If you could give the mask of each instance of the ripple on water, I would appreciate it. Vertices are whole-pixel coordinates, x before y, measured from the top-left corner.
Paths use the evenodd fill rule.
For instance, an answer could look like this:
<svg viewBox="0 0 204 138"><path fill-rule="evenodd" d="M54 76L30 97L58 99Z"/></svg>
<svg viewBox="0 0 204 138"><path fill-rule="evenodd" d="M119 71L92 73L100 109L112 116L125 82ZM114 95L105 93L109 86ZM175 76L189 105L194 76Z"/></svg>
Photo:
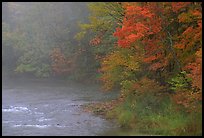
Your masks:
<svg viewBox="0 0 204 138"><path fill-rule="evenodd" d="M13 125L13 127L31 127L44 128L50 127L52 125L27 125L19 124L15 124L17 125Z"/></svg>
<svg viewBox="0 0 204 138"><path fill-rule="evenodd" d="M16 121L2 121L2 123L6 124L11 123L21 122L20 123L23 121L18 121L14 120Z"/></svg>
<svg viewBox="0 0 204 138"><path fill-rule="evenodd" d="M64 125L58 125L60 124L54 125L37 125L39 124L35 125L31 125L27 124L28 125L22 124L16 124L11 127L32 127L39 128L43 128L52 127L50 126L54 127L63 128L67 127L71 127L72 126Z"/></svg>
<svg viewBox="0 0 204 138"><path fill-rule="evenodd" d="M11 106L8 108L4 108L3 107L2 112L29 112L30 111L27 107L17 106Z"/></svg>
<svg viewBox="0 0 204 138"><path fill-rule="evenodd" d="M44 113L42 112L34 112L35 115L44 115Z"/></svg>
<svg viewBox="0 0 204 138"><path fill-rule="evenodd" d="M42 117L36 120L40 121L38 122L49 121L53 119L49 119Z"/></svg>

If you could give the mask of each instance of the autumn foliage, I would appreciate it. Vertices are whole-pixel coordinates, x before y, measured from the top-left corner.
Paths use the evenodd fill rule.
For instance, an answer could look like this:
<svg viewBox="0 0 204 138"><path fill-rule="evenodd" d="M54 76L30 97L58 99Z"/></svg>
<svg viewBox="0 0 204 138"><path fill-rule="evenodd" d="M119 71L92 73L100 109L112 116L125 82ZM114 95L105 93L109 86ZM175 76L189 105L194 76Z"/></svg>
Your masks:
<svg viewBox="0 0 204 138"><path fill-rule="evenodd" d="M52 64L51 65L54 73L59 75L62 74L66 74L73 70L73 62L70 60L68 60L59 48L54 48L51 53L50 56L52 60Z"/></svg>
<svg viewBox="0 0 204 138"><path fill-rule="evenodd" d="M202 51L202 14L201 3L195 2L163 2L155 3L153 2L141 3L135 2L137 3L124 3L123 6L125 10L122 26L117 28L113 35L118 39L117 43L119 48L125 49L129 49L130 51L134 51L133 59L128 59L128 61L134 60L134 62L140 63L139 70L145 71L149 73L148 76L153 79L155 79L162 84L167 84L169 79L180 81L173 78L182 71L187 71L187 75L181 75L180 78L182 80L186 87L192 87L188 91L184 89L180 90L181 87L175 87L173 96L176 103L181 104L190 109L192 103L193 106L194 101L202 100L201 94L202 86ZM114 84L112 80L116 80L122 83L125 79L129 81L131 77L120 79L123 74L120 70L124 70L124 67L127 62L123 58L122 52L113 52L104 58L102 62L102 81L104 81L106 86L110 85L112 88ZM139 72L130 71L134 73L130 75L134 76L133 74L138 74ZM135 87L138 85L138 90L142 87L136 83ZM179 82L173 82L177 85L180 85ZM117 71L118 75L114 75ZM147 84L146 88L149 89Z"/></svg>

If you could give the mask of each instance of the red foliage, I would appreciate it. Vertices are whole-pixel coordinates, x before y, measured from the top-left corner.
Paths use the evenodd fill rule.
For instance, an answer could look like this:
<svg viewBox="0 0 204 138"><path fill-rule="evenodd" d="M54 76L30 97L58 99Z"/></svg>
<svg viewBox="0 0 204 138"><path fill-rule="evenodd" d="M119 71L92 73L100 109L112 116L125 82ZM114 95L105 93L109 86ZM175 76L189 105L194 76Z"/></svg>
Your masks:
<svg viewBox="0 0 204 138"><path fill-rule="evenodd" d="M151 63L153 61L157 59L157 58L154 54L153 56L149 56L149 57L143 59L143 61L147 63Z"/></svg>
<svg viewBox="0 0 204 138"><path fill-rule="evenodd" d="M126 9L126 13L124 19L122 28L117 28L115 34L114 32L114 36L118 37L118 45L124 48L128 48L131 47L131 43L132 44L138 40L143 38L146 35L151 34L157 31L157 29L155 29L153 30L148 27L148 22L150 21L143 21L144 19L149 18L153 18L154 14L145 7L135 6L127 6ZM156 22L155 23L155 25L158 25ZM153 26L152 28L154 28Z"/></svg>
<svg viewBox="0 0 204 138"><path fill-rule="evenodd" d="M156 5L158 4L153 3L149 3L142 6L136 5L128 5L126 6L126 10L122 28L117 28L115 33L114 34L118 39L118 46L122 47L123 48L127 48L134 47L136 50L138 46L136 43L139 39L143 46L144 44L145 53L145 57L143 61L147 63L151 63L156 60L158 59L162 59L163 54L162 53L162 47L160 43L160 38L162 38L161 34L158 33L162 30L162 21L160 17L157 13L162 11L163 10ZM155 70L160 68L161 66L165 64L159 63L157 63L150 67L151 70ZM156 37L152 38L148 37L151 35L157 35Z"/></svg>
<svg viewBox="0 0 204 138"><path fill-rule="evenodd" d="M154 63L150 65L149 69L155 71L158 69L163 67L163 65L161 63L157 62L158 63Z"/></svg>
<svg viewBox="0 0 204 138"><path fill-rule="evenodd" d="M202 93L200 92L194 93L190 91L183 91L179 90L181 91L177 91L177 93L172 96L172 100L177 104L183 106L186 110L188 112L197 112L195 111L199 110L197 103L197 101L201 101L202 99Z"/></svg>
<svg viewBox="0 0 204 138"><path fill-rule="evenodd" d="M189 2L172 2L172 10L175 12L177 12L182 8L187 6L191 3Z"/></svg>
<svg viewBox="0 0 204 138"><path fill-rule="evenodd" d="M90 45L96 46L97 45L101 43L101 38L100 37L96 37L90 41Z"/></svg>

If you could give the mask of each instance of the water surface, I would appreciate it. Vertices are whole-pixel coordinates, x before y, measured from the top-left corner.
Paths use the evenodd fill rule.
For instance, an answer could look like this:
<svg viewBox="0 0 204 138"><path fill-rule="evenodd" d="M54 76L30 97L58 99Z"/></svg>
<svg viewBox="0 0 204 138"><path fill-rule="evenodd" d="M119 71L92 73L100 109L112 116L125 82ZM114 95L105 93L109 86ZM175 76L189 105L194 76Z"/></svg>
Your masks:
<svg viewBox="0 0 204 138"><path fill-rule="evenodd" d="M118 126L112 122L106 120L98 116L95 116L89 113L83 112L80 107L84 104L92 102L95 102L113 99L117 97L117 93L112 93L110 94L101 92L98 86L84 85L72 82L57 81L39 80L25 80L17 79L15 80L3 80L2 85L2 135L13 135L17 136L30 135L44 135L42 136L50 135L48 136L57 135L83 135L105 135L110 130L117 130Z"/></svg>

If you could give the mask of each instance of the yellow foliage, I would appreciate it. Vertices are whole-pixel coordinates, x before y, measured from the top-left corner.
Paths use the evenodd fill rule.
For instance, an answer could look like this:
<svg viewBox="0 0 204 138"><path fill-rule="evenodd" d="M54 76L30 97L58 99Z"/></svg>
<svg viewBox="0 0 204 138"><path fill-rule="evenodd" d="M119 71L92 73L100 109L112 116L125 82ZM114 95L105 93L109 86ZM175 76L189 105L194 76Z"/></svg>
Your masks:
<svg viewBox="0 0 204 138"><path fill-rule="evenodd" d="M140 67L139 62L137 58L134 54L135 53L130 51L132 50L125 49L127 50L122 49L124 50L118 50L111 53L104 58L103 59L101 63L101 68L100 70L102 74L101 80L104 82L104 88L105 90L109 90L113 88L116 85L120 85L120 84L122 81L127 79L133 75L130 74L135 73L140 70Z"/></svg>

